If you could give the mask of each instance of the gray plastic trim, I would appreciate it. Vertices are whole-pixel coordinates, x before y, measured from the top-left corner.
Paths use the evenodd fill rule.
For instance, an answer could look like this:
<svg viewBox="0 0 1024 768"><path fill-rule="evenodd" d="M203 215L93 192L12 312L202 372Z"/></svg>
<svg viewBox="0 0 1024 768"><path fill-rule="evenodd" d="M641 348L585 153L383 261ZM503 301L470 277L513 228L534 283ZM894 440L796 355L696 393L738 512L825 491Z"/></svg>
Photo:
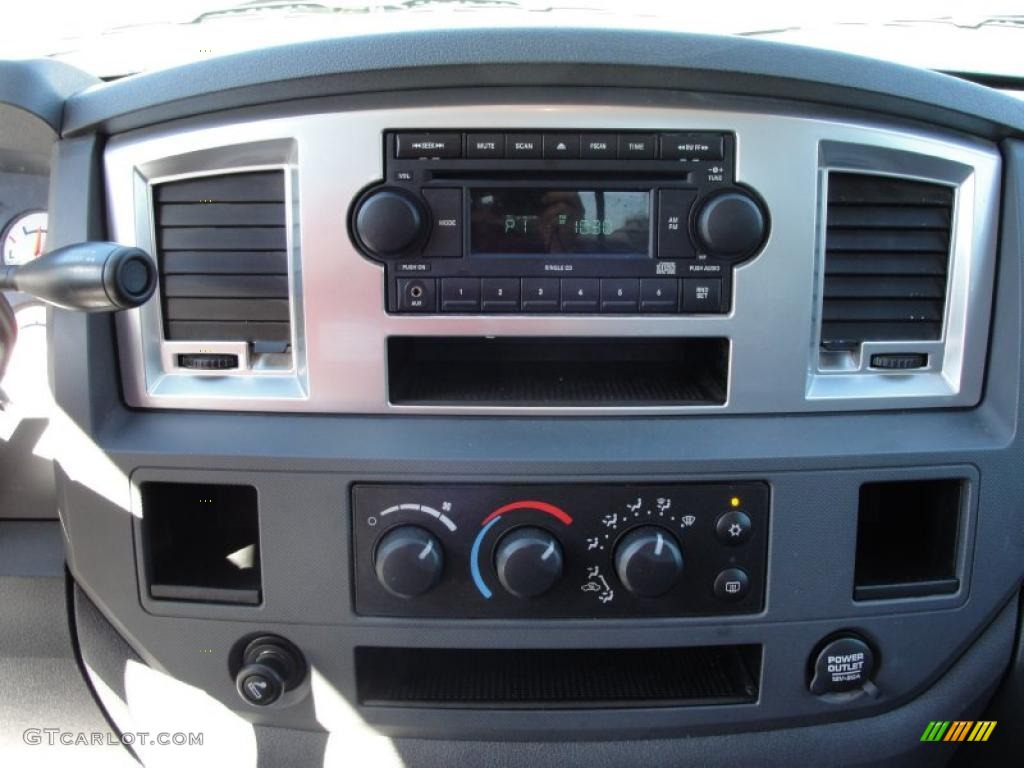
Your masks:
<svg viewBox="0 0 1024 768"><path fill-rule="evenodd" d="M126 402L137 407L361 413L497 413L646 414L710 412L767 413L976 405L980 398L990 306L1000 166L998 152L983 142L832 117L814 118L751 112L580 103L570 99L563 102L352 111L237 122L224 118L194 129L172 126L114 137L105 154L109 219L113 240L146 248L153 246L147 183L166 174L207 173L241 166L263 147L294 145L294 170L303 207L296 211L302 281L301 320L293 326L306 328L306 394L272 388L276 378L233 375L198 377L167 370L153 351L159 343L153 305L117 316ZM385 313L383 268L363 258L347 236L346 211L360 190L383 177L381 136L384 129L481 128L652 130L694 129L735 131L737 138L736 178L761 193L773 214L774 227L762 254L735 270L733 312L724 316L576 316L396 316ZM952 291L941 368L907 375L858 372L855 382L829 378L825 389L809 373L808 351L816 349L818 298L815 291L821 223L817 216L819 174L833 163L856 155L868 159L859 166L958 184L957 233L953 277L971 278ZM728 336L732 342L729 394L724 406L531 408L464 406L396 406L387 401L386 338L396 336Z"/></svg>
<svg viewBox="0 0 1024 768"><path fill-rule="evenodd" d="M473 84L495 91L511 87L572 86L667 89L690 92L698 102L711 93L788 99L817 105L848 107L925 121L998 139L1024 131L1024 103L988 88L944 75L857 56L749 38L656 31L565 28L504 28L425 30L330 39L266 48L126 78L80 92L68 101L64 122L65 136L96 130L114 133L209 112L316 97L393 92L397 101L407 100L416 92Z"/></svg>

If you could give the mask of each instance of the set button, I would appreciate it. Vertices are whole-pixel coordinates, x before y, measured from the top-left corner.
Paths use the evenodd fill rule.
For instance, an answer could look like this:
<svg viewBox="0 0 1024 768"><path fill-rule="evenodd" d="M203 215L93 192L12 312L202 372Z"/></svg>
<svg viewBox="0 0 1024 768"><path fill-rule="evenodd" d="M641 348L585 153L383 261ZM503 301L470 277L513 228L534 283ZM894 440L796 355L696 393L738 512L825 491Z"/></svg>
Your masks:
<svg viewBox="0 0 1024 768"><path fill-rule="evenodd" d="M699 314L706 313L721 313L721 279L682 279L682 312L687 313Z"/></svg>

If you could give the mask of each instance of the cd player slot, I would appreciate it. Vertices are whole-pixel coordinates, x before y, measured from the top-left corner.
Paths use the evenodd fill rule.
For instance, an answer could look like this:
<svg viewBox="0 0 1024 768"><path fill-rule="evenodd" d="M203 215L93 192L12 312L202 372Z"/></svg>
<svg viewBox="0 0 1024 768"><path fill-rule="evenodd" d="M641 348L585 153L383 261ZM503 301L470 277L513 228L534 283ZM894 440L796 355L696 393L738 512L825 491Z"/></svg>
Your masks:
<svg viewBox="0 0 1024 768"><path fill-rule="evenodd" d="M501 183L512 181L539 182L548 181L589 181L598 180L604 182L631 182L635 183L655 181L661 183L668 181L686 186L693 185L692 173L674 167L669 169L659 168L648 172L638 171L634 168L630 170L584 170L568 168L564 169L502 170L499 178ZM433 181L467 181L486 180L492 184L496 181L496 175L494 169L478 169L453 168L443 169L429 170L429 179Z"/></svg>
<svg viewBox="0 0 1024 768"><path fill-rule="evenodd" d="M393 337L388 340L389 400L394 405L541 407L704 406L726 404L730 342L724 338L572 338Z"/></svg>

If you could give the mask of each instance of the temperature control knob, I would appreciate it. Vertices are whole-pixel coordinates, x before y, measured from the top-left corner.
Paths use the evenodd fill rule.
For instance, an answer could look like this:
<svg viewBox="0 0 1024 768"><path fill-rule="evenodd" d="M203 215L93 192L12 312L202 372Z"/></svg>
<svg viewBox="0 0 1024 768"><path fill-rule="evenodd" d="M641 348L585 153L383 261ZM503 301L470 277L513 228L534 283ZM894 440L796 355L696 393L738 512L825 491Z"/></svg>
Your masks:
<svg viewBox="0 0 1024 768"><path fill-rule="evenodd" d="M426 233L427 221L420 203L410 195L400 190L384 188L372 193L362 200L355 214L353 225L355 233L363 247L373 255L384 257L399 256L410 250Z"/></svg>
<svg viewBox="0 0 1024 768"><path fill-rule="evenodd" d="M412 525L403 525L392 529L382 536L376 546L374 562L377 578L383 587L396 596L410 598L424 594L435 586L441 578L444 565L444 556L442 546L435 535L420 527Z"/></svg>
<svg viewBox="0 0 1024 768"><path fill-rule="evenodd" d="M642 597L657 597L666 593L675 586L683 570L683 556L678 543L674 536L666 530L656 526L642 526L631 531L622 538L615 550L615 568L620 581L629 592Z"/></svg>
<svg viewBox="0 0 1024 768"><path fill-rule="evenodd" d="M714 195L701 205L695 221L696 235L704 251L715 257L739 261L750 256L761 246L767 232L767 221L762 208L752 196L743 191L733 190Z"/></svg>
<svg viewBox="0 0 1024 768"><path fill-rule="evenodd" d="M495 566L500 582L508 592L518 597L529 598L536 597L550 590L561 579L563 567L563 556L561 546L552 534L540 527L521 527L508 533L498 542L495 559Z"/></svg>

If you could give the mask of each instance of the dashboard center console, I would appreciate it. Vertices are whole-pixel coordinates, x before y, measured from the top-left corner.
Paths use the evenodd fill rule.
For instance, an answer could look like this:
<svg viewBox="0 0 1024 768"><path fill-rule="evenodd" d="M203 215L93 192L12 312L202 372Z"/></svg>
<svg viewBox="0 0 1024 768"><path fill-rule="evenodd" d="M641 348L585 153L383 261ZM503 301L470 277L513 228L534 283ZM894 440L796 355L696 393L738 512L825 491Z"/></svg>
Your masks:
<svg viewBox="0 0 1024 768"><path fill-rule="evenodd" d="M768 235L768 218L764 205L752 192L735 186L735 136L708 132L504 132L405 132L384 134L385 184L368 189L355 203L351 221L352 233L365 254L385 263L388 311L424 313L660 313L715 314L730 311L733 266L755 254Z"/></svg>

